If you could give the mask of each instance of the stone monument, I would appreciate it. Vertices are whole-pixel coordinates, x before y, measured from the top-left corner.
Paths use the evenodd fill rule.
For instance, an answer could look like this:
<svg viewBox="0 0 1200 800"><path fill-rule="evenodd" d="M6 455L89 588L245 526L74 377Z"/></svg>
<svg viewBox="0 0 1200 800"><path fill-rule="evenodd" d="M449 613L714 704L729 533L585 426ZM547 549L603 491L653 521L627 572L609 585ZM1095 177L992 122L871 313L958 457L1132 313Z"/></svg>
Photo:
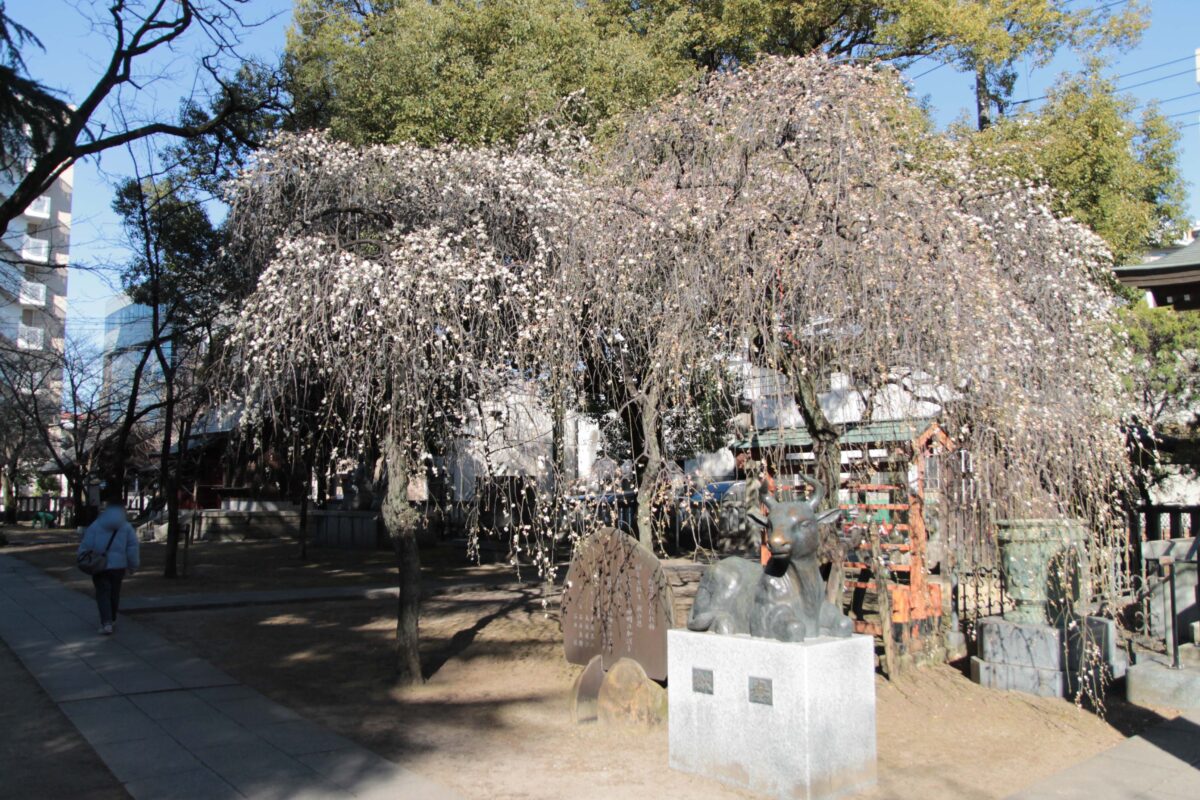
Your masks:
<svg viewBox="0 0 1200 800"><path fill-rule="evenodd" d="M674 598L659 561L649 549L632 537L616 529L602 528L582 541L568 571L561 607L565 657L569 663L587 665L571 689L569 708L573 721L605 720L604 709L626 709L629 721L655 721L664 712L663 691L659 683L667 678L667 632L674 620ZM614 677L612 670L624 660L638 665L641 680L632 680L628 670Z"/></svg>
<svg viewBox="0 0 1200 800"><path fill-rule="evenodd" d="M587 665L597 655L605 672L621 658L632 658L640 663L650 679L663 680L667 674L666 631L673 626L673 598L660 564L652 552L632 537L616 529L606 528L597 531L582 542L567 574L562 601L564 653L568 663Z"/></svg>
<svg viewBox="0 0 1200 800"><path fill-rule="evenodd" d="M817 512L824 488L809 480L815 490L812 501L778 502L768 494L763 498L770 515L750 517L767 528L770 558L765 566L743 559L725 559L705 571L686 629L668 631L669 762L673 768L709 777L739 787L779 797L820 800L867 789L875 782L876 760L874 650L873 637L853 635L849 619L827 601L817 562L819 524L835 520L837 512Z"/></svg>

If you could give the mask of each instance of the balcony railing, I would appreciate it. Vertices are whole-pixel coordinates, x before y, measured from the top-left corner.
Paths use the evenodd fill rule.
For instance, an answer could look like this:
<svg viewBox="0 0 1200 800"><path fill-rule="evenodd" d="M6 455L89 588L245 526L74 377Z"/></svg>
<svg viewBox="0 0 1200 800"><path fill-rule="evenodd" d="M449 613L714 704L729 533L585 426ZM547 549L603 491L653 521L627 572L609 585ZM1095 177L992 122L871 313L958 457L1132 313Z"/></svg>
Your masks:
<svg viewBox="0 0 1200 800"><path fill-rule="evenodd" d="M19 286L18 297L18 302L23 306L43 307L46 305L47 291L46 284L22 279Z"/></svg>
<svg viewBox="0 0 1200 800"><path fill-rule="evenodd" d="M51 212L51 198L47 195L42 195L35 199L26 209L24 215L43 219L49 219Z"/></svg>
<svg viewBox="0 0 1200 800"><path fill-rule="evenodd" d="M15 296L19 294L22 282L24 279L23 269L17 267L15 264L0 260L0 289L9 294Z"/></svg>
<svg viewBox="0 0 1200 800"><path fill-rule="evenodd" d="M23 260L32 262L45 263L49 262L50 252L50 242L46 240L26 235L23 240L21 254Z"/></svg>
<svg viewBox="0 0 1200 800"><path fill-rule="evenodd" d="M27 350L41 350L43 347L44 329L29 326L19 323L17 327L17 345L18 349Z"/></svg>

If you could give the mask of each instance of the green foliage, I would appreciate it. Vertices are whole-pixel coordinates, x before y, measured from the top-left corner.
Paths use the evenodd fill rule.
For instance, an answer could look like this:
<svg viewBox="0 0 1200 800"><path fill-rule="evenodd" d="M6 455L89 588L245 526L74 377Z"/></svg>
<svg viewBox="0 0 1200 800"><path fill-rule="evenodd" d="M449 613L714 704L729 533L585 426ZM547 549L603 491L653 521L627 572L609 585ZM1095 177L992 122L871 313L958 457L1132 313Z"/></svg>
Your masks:
<svg viewBox="0 0 1200 800"><path fill-rule="evenodd" d="M880 0L878 4L888 9L889 18L882 30L882 38L895 46L925 47L940 60L952 62L967 70L1000 68L1026 57L1039 67L1048 63L1057 50L1065 46L1079 48L1100 45L1132 45L1147 24L1145 7L1138 2L1092 5L1065 3L1060 0Z"/></svg>
<svg viewBox="0 0 1200 800"><path fill-rule="evenodd" d="M1157 426L1177 427L1189 421L1182 416L1194 414L1193 403L1200 388L1200 314L1193 312L1179 312L1169 307L1151 308L1144 301L1122 311L1121 322L1135 356L1142 367L1128 378L1131 390L1136 394L1147 423Z"/></svg>
<svg viewBox="0 0 1200 800"><path fill-rule="evenodd" d="M764 55L804 55L818 50L832 56L906 61L923 56L977 73L983 128L994 104L1002 110L1012 91L1012 63L1021 57L1043 65L1061 47L1129 46L1146 26L1142 4L1075 8L1055 0L609 0L579 3L574 0L388 0L367 5L353 0L300 0L285 57L297 128L332 128L337 137L358 143L412 141L429 144L453 140L470 144L512 140L533 121L551 114L565 96L583 88L587 97L579 120L590 126L672 92L696 67L712 71L749 63Z"/></svg>
<svg viewBox="0 0 1200 800"><path fill-rule="evenodd" d="M1148 23L1148 10L1142 2L1132 2L1085 5L1055 0L879 0L888 10L887 22L879 29L880 40L902 55L919 53L976 74L977 127L983 129L993 123L993 108L1003 115L1012 95L1016 74L1012 65L1022 58L1034 66L1045 66L1057 51L1065 47L1092 52L1108 47L1127 48L1134 46Z"/></svg>
<svg viewBox="0 0 1200 800"><path fill-rule="evenodd" d="M652 40L605 25L574 0L494 0L429 3L424 0L403 0L378 4L365 16L339 0L304 0L297 8L295 26L289 35L286 65L300 125L329 126L337 137L357 143L414 141L426 145L449 141L473 144L513 140L536 121L554 113L566 97L583 89L587 102L575 105L576 121L593 128L604 119L668 94L694 71L689 62L671 53L654 49Z"/></svg>
<svg viewBox="0 0 1200 800"><path fill-rule="evenodd" d="M1179 171L1178 131L1153 105L1136 118L1134 99L1116 94L1112 82L1093 72L1061 82L1038 111L1004 121L977 135L981 143L993 148L997 158L1024 179L1043 179L1057 191L1058 210L1085 223L1108 243L1117 263L1127 263L1148 247L1169 244L1186 230L1185 187Z"/></svg>
<svg viewBox="0 0 1200 800"><path fill-rule="evenodd" d="M1021 57L1042 65L1062 46L1131 45L1145 26L1145 12L1141 3L1073 8L1060 0L778 0L597 0L589 4L602 18L657 41L660 46L673 47L707 69L751 61L762 54L801 55L820 50L830 55L893 59L929 56L973 72L980 68L994 74Z"/></svg>
<svg viewBox="0 0 1200 800"><path fill-rule="evenodd" d="M52 91L29 76L20 50L28 44L41 49L42 44L31 31L7 16L4 2L0 2L0 172L16 172L21 162L47 149L54 135L64 123L68 109L67 104Z"/></svg>
<svg viewBox="0 0 1200 800"><path fill-rule="evenodd" d="M1114 13L1094 8L1069 9L1060 0L771 0L597 0L589 5L605 18L680 49L704 67L714 69L733 61L744 63L766 54L785 55L806 54L819 50L835 56L861 56L885 59L932 55L972 70L980 64L996 68L1024 56L1044 63L1060 46L1086 44L1098 39L1117 40L1141 29L1137 6Z"/></svg>
<svg viewBox="0 0 1200 800"><path fill-rule="evenodd" d="M122 274L123 287L135 302L158 307L179 335L184 325L212 319L229 290L230 271L221 268L219 257L224 235L212 223L203 206L190 191L168 177L158 182L127 179L117 189L111 208L120 216L134 255Z"/></svg>
<svg viewBox="0 0 1200 800"><path fill-rule="evenodd" d="M711 71L735 63L749 63L761 55L785 55L806 54L819 50L835 55L848 55L878 48L880 30L898 13L890 0L811 0L807 3L788 0L597 0L589 5L597 16L614 28L633 32L654 42L656 47L671 50Z"/></svg>
<svg viewBox="0 0 1200 800"><path fill-rule="evenodd" d="M180 112L181 125L200 128L215 122L215 126L201 136L183 139L164 148L163 157L170 164L175 178L211 196L220 196L223 183L248 165L254 151L265 144L270 135L284 127L286 119L286 107L281 95L280 76L270 67L253 61L243 63L234 77L223 84L206 106L191 99L183 101ZM229 107L248 109L245 113L222 117L221 110Z"/></svg>

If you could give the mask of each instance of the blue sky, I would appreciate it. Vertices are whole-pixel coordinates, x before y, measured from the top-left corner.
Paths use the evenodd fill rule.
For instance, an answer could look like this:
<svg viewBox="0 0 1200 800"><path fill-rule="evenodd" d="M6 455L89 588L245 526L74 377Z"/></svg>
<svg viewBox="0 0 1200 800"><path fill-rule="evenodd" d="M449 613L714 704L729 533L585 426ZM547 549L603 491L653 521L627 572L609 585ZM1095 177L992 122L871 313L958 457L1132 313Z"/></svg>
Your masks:
<svg viewBox="0 0 1200 800"><path fill-rule="evenodd" d="M1163 114L1178 115L1172 120L1186 127L1180 131L1181 172L1189 184L1189 209L1192 220L1200 219L1200 125L1192 124L1200 121L1200 88L1194 54L1200 46L1200 0L1149 0L1150 24L1136 47L1127 52L1108 53L1110 65L1105 74L1112 76L1129 75L1116 81L1118 89L1131 87L1126 93L1136 98L1139 104L1159 99ZM959 119L974 120L973 76L926 61L915 64L905 72L912 78L913 96L928 98L936 121L943 127ZM1063 72L1078 70L1088 55L1064 52L1045 67L1034 69L1030 64L1019 64L1014 100L1042 97ZM1096 8L1108 4L1113 0L1082 0Z"/></svg>
<svg viewBox="0 0 1200 800"><path fill-rule="evenodd" d="M68 284L68 335L90 338L100 344L106 303L118 293L112 279L93 270L119 266L127 257L118 220L110 209L113 187L119 180L133 174L131 155L122 149L104 153L100 159L75 164L72 210L71 261L93 269L71 271ZM7 15L30 29L43 42L45 53L28 47L25 56L32 75L76 102L90 89L110 52L109 28L104 25L107 3L78 0L7 0ZM141 67L145 90L139 93L139 113L144 117L169 118L177 111L180 99L196 88L195 60L207 43L193 31L188 31L170 52L159 53ZM239 48L240 55L276 62L283 49L286 29L291 23L291 0L252 0L244 10L244 19L251 24ZM142 160L146 149L144 144L135 154Z"/></svg>
<svg viewBox="0 0 1200 800"><path fill-rule="evenodd" d="M1200 89L1192 56L1200 41L1200 0L1151 0L1151 23L1138 46L1129 52L1111 54L1110 75L1139 74L1117 81L1119 87L1143 84L1128 90L1140 103L1156 99L1167 101L1161 108L1183 125L1200 122ZM45 54L30 50L27 58L32 74L77 101L89 87L109 49L103 13L107 4L75 0L7 0L7 13L32 30L46 46ZM73 206L72 261L92 267L117 266L126 258L116 219L109 209L113 184L131 173L131 160L126 152L109 152L99 161L76 164ZM927 59L908 69L914 96L927 98L937 123L943 127L958 119L970 119L974 108L973 77ZM141 102L142 115L176 110L179 99L197 86L193 65L201 41L191 32L169 53L162 53L143 70L146 76L159 76L147 83ZM94 272L74 271L69 280L68 333L100 341L105 303L116 293L109 283ZM246 10L246 19L258 24L245 36L240 53L273 61L283 49L285 32L290 22L291 0L253 0ZM1079 68L1080 55L1064 53L1046 67L1036 69L1020 64L1015 99L1042 96L1063 71ZM1189 207L1192 218L1200 220L1200 124L1183 129L1180 143L1182 172L1189 185ZM1108 0L1082 0L1100 6Z"/></svg>

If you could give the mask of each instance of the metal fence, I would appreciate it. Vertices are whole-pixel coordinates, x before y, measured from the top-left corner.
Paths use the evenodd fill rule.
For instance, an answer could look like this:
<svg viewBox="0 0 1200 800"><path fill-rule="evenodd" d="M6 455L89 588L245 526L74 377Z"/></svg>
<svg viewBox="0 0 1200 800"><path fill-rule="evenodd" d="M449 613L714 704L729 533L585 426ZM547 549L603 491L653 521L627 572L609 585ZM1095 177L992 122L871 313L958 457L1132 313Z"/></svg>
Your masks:
<svg viewBox="0 0 1200 800"><path fill-rule="evenodd" d="M1005 591L1002 570L998 567L978 567L970 571L956 572L952 577L951 585L952 601L959 620L968 621L981 617L1002 615L1006 610L1013 608L1013 603Z"/></svg>

